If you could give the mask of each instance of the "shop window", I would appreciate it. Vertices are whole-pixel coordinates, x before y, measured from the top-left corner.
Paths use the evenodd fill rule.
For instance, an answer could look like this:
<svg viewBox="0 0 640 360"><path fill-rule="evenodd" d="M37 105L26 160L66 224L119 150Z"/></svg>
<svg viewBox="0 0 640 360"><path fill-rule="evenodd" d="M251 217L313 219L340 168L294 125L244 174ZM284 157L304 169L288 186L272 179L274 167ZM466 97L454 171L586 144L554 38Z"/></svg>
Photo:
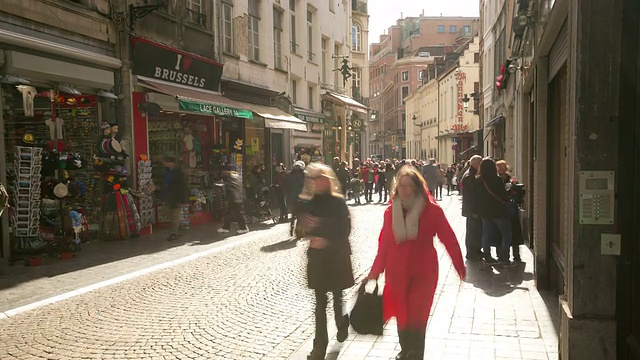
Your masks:
<svg viewBox="0 0 640 360"><path fill-rule="evenodd" d="M282 48L281 44L282 36L282 13L274 8L273 11L273 30L274 52L274 68L279 69L283 69L282 60Z"/></svg>
<svg viewBox="0 0 640 360"><path fill-rule="evenodd" d="M249 53L248 55L249 59L256 61L260 61L260 51L259 20L259 0L250 0L249 3L248 31L248 45Z"/></svg>
<svg viewBox="0 0 640 360"><path fill-rule="evenodd" d="M358 24L354 22L352 25L352 50L357 52L361 52L362 50L362 33L361 26Z"/></svg>
<svg viewBox="0 0 640 360"><path fill-rule="evenodd" d="M235 50L234 48L233 33L233 6L227 3L222 3L222 19L220 32L222 35L223 51L229 54L234 54Z"/></svg>
<svg viewBox="0 0 640 360"><path fill-rule="evenodd" d="M201 0L186 0L186 9L188 16L189 21L202 27L206 27L206 16L204 12L203 1Z"/></svg>

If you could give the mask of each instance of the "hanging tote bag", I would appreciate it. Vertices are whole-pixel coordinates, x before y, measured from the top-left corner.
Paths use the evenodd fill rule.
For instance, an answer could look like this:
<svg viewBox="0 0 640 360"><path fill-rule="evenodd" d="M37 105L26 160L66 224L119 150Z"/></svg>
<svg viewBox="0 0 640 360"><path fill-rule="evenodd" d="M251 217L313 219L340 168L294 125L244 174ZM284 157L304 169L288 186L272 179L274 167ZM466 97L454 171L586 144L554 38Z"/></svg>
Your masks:
<svg viewBox="0 0 640 360"><path fill-rule="evenodd" d="M377 281L373 293L366 292L365 287L367 283L365 280L360 287L355 305L351 313L350 320L352 326L355 331L360 334L382 335L384 323L383 318L383 306L382 297L380 293Z"/></svg>

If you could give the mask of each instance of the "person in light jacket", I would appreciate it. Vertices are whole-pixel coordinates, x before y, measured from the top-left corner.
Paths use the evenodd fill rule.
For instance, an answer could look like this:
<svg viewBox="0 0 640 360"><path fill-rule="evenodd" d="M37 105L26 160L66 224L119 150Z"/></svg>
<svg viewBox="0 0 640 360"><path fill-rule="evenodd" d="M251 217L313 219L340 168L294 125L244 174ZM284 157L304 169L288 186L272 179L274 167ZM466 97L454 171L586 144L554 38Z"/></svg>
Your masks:
<svg viewBox="0 0 640 360"><path fill-rule="evenodd" d="M427 190L427 185L418 170L411 166L403 166L398 171L396 178L396 185L392 194L392 204L385 210L383 227L379 237L378 251L367 279L376 279L385 271L385 286L383 294L383 317L385 321L392 317L396 317L401 351L395 359L402 360L420 360L424 359L426 328L438 281L438 259L433 240L436 235L444 245L460 278L465 279L466 270L457 238L446 218L444 212Z"/></svg>
<svg viewBox="0 0 640 360"><path fill-rule="evenodd" d="M351 249L349 238L351 227L350 214L335 174L330 167L319 163L312 163L305 168L305 189L300 196L300 218L306 234L310 241L307 253L307 272L308 286L315 291L315 335L313 349L308 356L308 360L319 360L325 358L328 341L326 308L327 304L327 293L332 292L336 326L338 330L337 337L338 342L344 342L348 336L349 320L348 315L343 315L342 298L342 290L349 288L354 285L354 279L351 261Z"/></svg>

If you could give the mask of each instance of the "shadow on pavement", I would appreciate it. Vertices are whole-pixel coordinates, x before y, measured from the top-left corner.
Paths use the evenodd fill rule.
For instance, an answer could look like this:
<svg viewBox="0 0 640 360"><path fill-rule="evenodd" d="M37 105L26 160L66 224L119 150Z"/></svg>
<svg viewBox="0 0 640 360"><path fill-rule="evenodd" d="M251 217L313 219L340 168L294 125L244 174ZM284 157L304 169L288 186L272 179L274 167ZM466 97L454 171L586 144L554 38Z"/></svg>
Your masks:
<svg viewBox="0 0 640 360"><path fill-rule="evenodd" d="M289 239L281 241L271 245L264 246L260 249L262 252L269 253L286 250L291 249L296 247L298 240L299 239L294 238L293 239Z"/></svg>
<svg viewBox="0 0 640 360"><path fill-rule="evenodd" d="M488 295L494 297L500 297L508 294L516 290L528 290L527 286L519 286L525 281L533 280L533 274L529 272L525 272L526 263L520 263L513 267L492 266L484 264L482 261L467 261L467 273L466 282L470 283L482 290Z"/></svg>

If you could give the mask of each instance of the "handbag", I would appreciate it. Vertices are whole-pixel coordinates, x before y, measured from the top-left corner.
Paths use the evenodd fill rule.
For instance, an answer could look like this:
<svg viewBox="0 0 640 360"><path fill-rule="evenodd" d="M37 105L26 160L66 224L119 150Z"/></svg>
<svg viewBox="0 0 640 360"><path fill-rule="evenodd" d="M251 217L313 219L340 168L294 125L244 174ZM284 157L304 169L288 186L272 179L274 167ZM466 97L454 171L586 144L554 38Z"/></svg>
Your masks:
<svg viewBox="0 0 640 360"><path fill-rule="evenodd" d="M365 288L366 282L365 280L360 287L355 305L350 316L350 321L353 328L358 334L382 335L384 326L383 315L383 306L382 297L378 292L379 289L377 281L374 293L368 293Z"/></svg>
<svg viewBox="0 0 640 360"><path fill-rule="evenodd" d="M490 189L484 180L482 180L482 182L485 188L489 193L489 194L497 200L502 204L504 205L506 211L509 218L514 218L518 217L519 213L518 205L517 205L513 199L508 199L510 200L506 201L503 200L499 197L492 191Z"/></svg>

